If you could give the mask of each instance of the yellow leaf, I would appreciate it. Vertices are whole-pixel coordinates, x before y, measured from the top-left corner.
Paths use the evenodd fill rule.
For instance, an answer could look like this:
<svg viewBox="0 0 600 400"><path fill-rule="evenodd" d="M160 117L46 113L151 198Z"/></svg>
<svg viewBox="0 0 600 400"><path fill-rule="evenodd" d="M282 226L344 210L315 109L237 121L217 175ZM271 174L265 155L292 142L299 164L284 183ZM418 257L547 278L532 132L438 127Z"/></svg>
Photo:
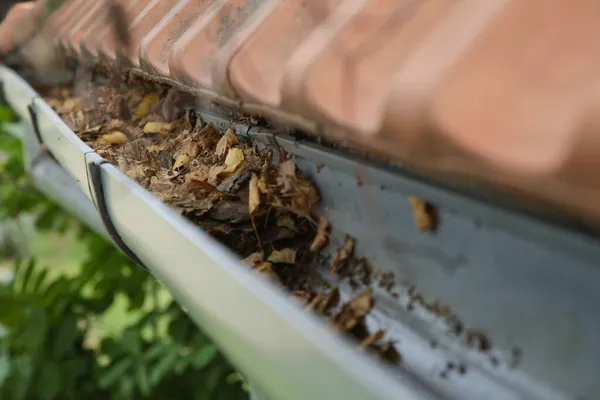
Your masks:
<svg viewBox="0 0 600 400"><path fill-rule="evenodd" d="M250 215L259 207L260 203L260 194L258 184L258 180L257 175L253 173L249 185L249 209Z"/></svg>
<svg viewBox="0 0 600 400"><path fill-rule="evenodd" d="M143 131L145 132L143 133L158 133L162 135L163 136L167 136L172 128L172 123L156 122L148 122L144 127Z"/></svg>
<svg viewBox="0 0 600 400"><path fill-rule="evenodd" d="M136 107L135 112L136 117L142 118L147 115L150 111L151 105L159 101L159 97L156 93L152 93L145 96Z"/></svg>
<svg viewBox="0 0 600 400"><path fill-rule="evenodd" d="M120 144L128 142L128 138L123 132L119 131L114 131L100 137L97 142L103 143L116 144Z"/></svg>
<svg viewBox="0 0 600 400"><path fill-rule="evenodd" d="M63 108L64 112L70 112L74 110L79 110L81 109L81 105L79 99L73 98L67 98L63 104Z"/></svg>
<svg viewBox="0 0 600 400"><path fill-rule="evenodd" d="M296 260L296 250L289 248L285 248L281 250L273 250L273 251L268 258L268 262L291 264L295 264Z"/></svg>
<svg viewBox="0 0 600 400"><path fill-rule="evenodd" d="M226 167L224 172L230 173L235 171L244 159L244 154L242 150L237 148L232 148L227 154L225 161L225 165Z"/></svg>
<svg viewBox="0 0 600 400"><path fill-rule="evenodd" d="M190 161L190 157L186 154L181 154L183 155L178 156L175 161L172 168L174 171L178 171L180 169L186 164Z"/></svg>

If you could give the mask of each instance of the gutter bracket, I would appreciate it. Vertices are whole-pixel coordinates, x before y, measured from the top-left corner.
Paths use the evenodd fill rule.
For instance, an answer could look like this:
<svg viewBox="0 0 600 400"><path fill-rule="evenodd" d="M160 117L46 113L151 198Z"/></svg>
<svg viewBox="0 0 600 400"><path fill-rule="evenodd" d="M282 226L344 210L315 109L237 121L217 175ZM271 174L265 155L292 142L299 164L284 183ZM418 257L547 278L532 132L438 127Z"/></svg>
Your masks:
<svg viewBox="0 0 600 400"><path fill-rule="evenodd" d="M31 103L28 105L28 109L30 116L34 134L42 151L37 155L31 163L32 168L37 163L41 155L45 153L54 161L60 166L60 163L48 148L43 139L40 131L37 113L35 105L35 99L33 99Z"/></svg>
<svg viewBox="0 0 600 400"><path fill-rule="evenodd" d="M147 271L149 270L144 264L126 244L122 239L112 221L108 210L104 190L102 178L102 164L109 163L107 160L101 160L96 162L92 161L88 163L89 177L89 183L92 187L96 200L94 204L106 229L106 230L116 245L125 255L138 265Z"/></svg>

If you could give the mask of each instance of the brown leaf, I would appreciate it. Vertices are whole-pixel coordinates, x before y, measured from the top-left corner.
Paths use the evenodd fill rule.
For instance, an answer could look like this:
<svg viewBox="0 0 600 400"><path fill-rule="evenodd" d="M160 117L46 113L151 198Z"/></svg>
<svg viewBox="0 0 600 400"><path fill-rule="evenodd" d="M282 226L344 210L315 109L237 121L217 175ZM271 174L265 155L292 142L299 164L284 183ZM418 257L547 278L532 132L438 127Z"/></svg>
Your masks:
<svg viewBox="0 0 600 400"><path fill-rule="evenodd" d="M151 107L154 103L158 102L160 98L157 93L151 93L145 96L144 96L137 106L135 110L135 116L139 118L144 117L149 114Z"/></svg>
<svg viewBox="0 0 600 400"><path fill-rule="evenodd" d="M393 365L397 365L402 361L402 357L395 347L393 343L389 342L379 346L378 351L379 354L384 360Z"/></svg>
<svg viewBox="0 0 600 400"><path fill-rule="evenodd" d="M267 260L274 263L295 264L296 260L296 249L286 248L281 250L274 250L269 256Z"/></svg>
<svg viewBox="0 0 600 400"><path fill-rule="evenodd" d="M279 165L279 171L278 175L276 179L277 184L281 187L281 193L284 194L289 192L293 190L296 183L296 169L295 165L292 160L287 160Z"/></svg>
<svg viewBox="0 0 600 400"><path fill-rule="evenodd" d="M185 110L184 119L184 127L186 130L193 131L201 121L195 111L191 110Z"/></svg>
<svg viewBox="0 0 600 400"><path fill-rule="evenodd" d="M435 230L436 226L436 219L435 212L434 208L423 200L417 197L409 196L408 200L412 209L414 214L415 222L417 229L424 232L427 231L431 231Z"/></svg>
<svg viewBox="0 0 600 400"><path fill-rule="evenodd" d="M219 221L224 221L232 223L244 222L250 220L250 215L248 209L246 205L238 201L232 201L224 200L214 205L208 213L209 217Z"/></svg>
<svg viewBox="0 0 600 400"><path fill-rule="evenodd" d="M478 329L469 329L467 332L467 346L471 347L476 348L481 351L487 351L491 349L491 343L486 332Z"/></svg>
<svg viewBox="0 0 600 400"><path fill-rule="evenodd" d="M237 144L238 144L238 140L236 135L234 131L230 128L228 128L219 141L216 147L215 154L220 157L224 156L228 151L232 147Z"/></svg>
<svg viewBox="0 0 600 400"><path fill-rule="evenodd" d="M362 350L378 341L382 340L385 334L385 330L379 330L374 333L368 336L362 340L358 347L360 351L361 350Z"/></svg>
<svg viewBox="0 0 600 400"><path fill-rule="evenodd" d="M264 261L264 256L262 252L256 252L251 254L242 261L252 266L254 266Z"/></svg>
<svg viewBox="0 0 600 400"><path fill-rule="evenodd" d="M353 256L354 248L354 241L350 236L346 236L343 247L336 249L336 254L330 263L329 269L331 277L332 275L333 277L338 270L338 266L344 263Z"/></svg>
<svg viewBox="0 0 600 400"><path fill-rule="evenodd" d="M99 143L118 144L120 144L128 142L128 137L123 132L119 131L114 131L100 137L98 140Z"/></svg>
<svg viewBox="0 0 600 400"><path fill-rule="evenodd" d="M213 184L211 185L217 186L219 182L219 175L224 171L226 167L222 165L214 165L210 167L209 174L208 183Z"/></svg>
<svg viewBox="0 0 600 400"><path fill-rule="evenodd" d="M201 163L200 165L194 167L191 171L187 173L185 178L187 183L202 182L206 182L209 180L210 172L210 167Z"/></svg>
<svg viewBox="0 0 600 400"><path fill-rule="evenodd" d="M272 283L276 284L278 286L283 286L281 281L279 277L271 268L271 264L266 262L265 261L264 265L258 266L256 269L256 271Z"/></svg>
<svg viewBox="0 0 600 400"><path fill-rule="evenodd" d="M277 216L277 226L287 228L293 231L296 230L295 222L294 221L289 214L280 214L278 215Z"/></svg>
<svg viewBox="0 0 600 400"><path fill-rule="evenodd" d="M320 217L316 235L310 247L310 252L318 252L326 246L328 242L328 238L329 222L324 217Z"/></svg>
<svg viewBox="0 0 600 400"><path fill-rule="evenodd" d="M256 174L252 174L250 181L249 188L249 211L251 215L257 210L261 203L258 182L259 181Z"/></svg>
<svg viewBox="0 0 600 400"><path fill-rule="evenodd" d="M373 299L371 291L366 291L359 294L348 303L349 308L352 310L353 314L356 318L360 318L366 316L369 312L373 306Z"/></svg>
<svg viewBox="0 0 600 400"><path fill-rule="evenodd" d="M339 288L336 286L327 293L320 292L311 302L308 307L308 309L317 311L323 314L329 312L332 308L336 307L339 302L340 298Z"/></svg>
<svg viewBox="0 0 600 400"><path fill-rule="evenodd" d="M311 301L314 295L310 292L301 290L297 290L293 292L293 296L296 301L301 305L304 306L308 305Z"/></svg>

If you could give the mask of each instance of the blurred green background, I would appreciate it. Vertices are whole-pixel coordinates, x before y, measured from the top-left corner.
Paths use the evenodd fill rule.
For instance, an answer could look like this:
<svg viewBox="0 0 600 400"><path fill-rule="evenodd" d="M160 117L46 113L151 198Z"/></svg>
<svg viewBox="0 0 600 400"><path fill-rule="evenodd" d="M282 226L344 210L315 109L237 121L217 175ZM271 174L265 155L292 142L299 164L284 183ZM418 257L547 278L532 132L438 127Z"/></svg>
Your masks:
<svg viewBox="0 0 600 400"><path fill-rule="evenodd" d="M4 129L15 119L7 108L0 108L0 398L9 400L50 399L247 399L247 385L241 375L235 372L211 341L201 332L175 302L167 291L150 275L132 263L115 248L40 193L32 186L25 172L20 141Z"/></svg>

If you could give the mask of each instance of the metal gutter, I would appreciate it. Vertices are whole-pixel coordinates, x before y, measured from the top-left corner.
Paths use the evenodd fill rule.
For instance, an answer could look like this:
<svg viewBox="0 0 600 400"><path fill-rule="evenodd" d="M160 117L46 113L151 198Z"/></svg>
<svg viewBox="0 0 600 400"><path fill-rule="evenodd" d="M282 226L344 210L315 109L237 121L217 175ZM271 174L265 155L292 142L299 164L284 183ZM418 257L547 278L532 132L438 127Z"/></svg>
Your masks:
<svg viewBox="0 0 600 400"><path fill-rule="evenodd" d="M333 242L341 242L346 232L356 235L357 251L388 271L409 279L411 284L397 285L394 298L382 290L376 293L377 310L369 322L385 329L399 339L404 364L391 369L352 349L348 341L332 336L318 319L298 308L286 294L250 272L235 255L172 210L117 169L106 163L74 134L36 93L12 71L0 66L0 78L5 84L7 100L25 120L32 104L41 137L54 159L46 155L45 166L58 176L48 179L40 160L32 170L47 193L107 235L96 210L99 196L90 181L90 164L100 172L108 216L123 243L166 287L239 369L260 389L260 398L287 399L558 399L588 396L600 390L595 374L600 364L600 347L595 334L600 328L595 305L600 303L600 245L595 237L489 204L374 163L353 161L346 155L283 135L237 124L235 133L292 153L299 168L313 180L321 190L324 211L334 227ZM457 310L466 326L482 328L489 332L495 349L485 354L465 347L463 336L449 335L446 322L421 307L411 310L410 288L413 283L426 298L440 298ZM418 195L439 205L441 227L434 235L416 232L412 212L405 198L409 195ZM440 376L449 361L469 366L465 375ZM525 355L519 366L509 366L506 352L517 344ZM228 126L230 121L211 112L201 112L202 118L219 126ZM41 148L31 133L24 138L24 146L34 155ZM65 195L67 186L80 195ZM350 292L342 287L342 296Z"/></svg>
<svg viewBox="0 0 600 400"><path fill-rule="evenodd" d="M111 218L127 244L167 288L196 322L210 335L235 365L269 397L280 399L329 399L333 398L356 399L433 399L431 393L408 378L394 377L375 361L357 352L345 341L330 334L319 320L294 305L286 295L249 271L233 254L175 213L112 166L103 164L101 168ZM32 104L39 118L38 123L41 136L64 171L72 177L82 195L69 198L59 195L65 188L50 180L48 193L67 208L89 209L92 197L88 182L87 163L99 161L99 157L80 141L18 75L4 67L0 67L0 78L5 84L7 101L25 121L29 116L28 104ZM91 218L91 225L97 225L98 219ZM32 144L26 139L25 146Z"/></svg>

